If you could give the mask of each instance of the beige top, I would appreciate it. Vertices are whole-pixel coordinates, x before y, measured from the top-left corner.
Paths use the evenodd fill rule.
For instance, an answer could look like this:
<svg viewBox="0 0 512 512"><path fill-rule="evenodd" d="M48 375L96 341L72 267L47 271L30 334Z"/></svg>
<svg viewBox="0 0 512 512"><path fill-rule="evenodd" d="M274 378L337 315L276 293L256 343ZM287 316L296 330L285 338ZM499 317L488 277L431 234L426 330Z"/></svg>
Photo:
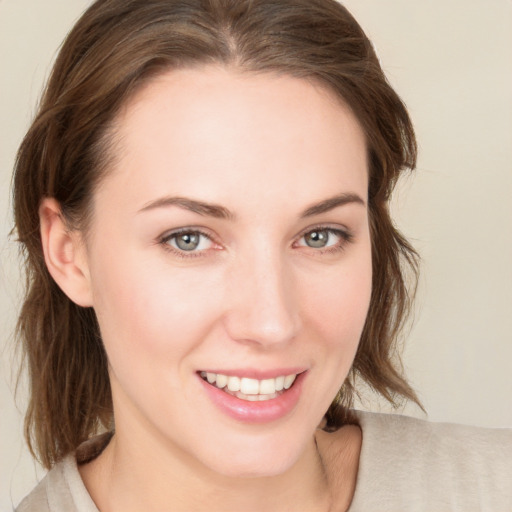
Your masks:
<svg viewBox="0 0 512 512"><path fill-rule="evenodd" d="M445 512L512 512L512 429L489 429L423 421L403 416L357 412L363 435L363 439L356 488L349 512ZM53 468L30 494L20 504L15 512L99 512L87 491L79 474L75 456L69 455Z"/></svg>

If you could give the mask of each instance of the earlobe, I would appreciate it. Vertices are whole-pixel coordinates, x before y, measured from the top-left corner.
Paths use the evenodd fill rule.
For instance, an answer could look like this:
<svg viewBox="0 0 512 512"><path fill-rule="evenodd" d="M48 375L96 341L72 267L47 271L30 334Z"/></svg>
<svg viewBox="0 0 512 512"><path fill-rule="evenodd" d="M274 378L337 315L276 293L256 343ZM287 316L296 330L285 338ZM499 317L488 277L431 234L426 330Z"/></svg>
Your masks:
<svg viewBox="0 0 512 512"><path fill-rule="evenodd" d="M88 267L84 244L80 232L69 230L63 217L59 203L54 198L45 198L41 203L39 210L41 241L46 265L51 275L59 287L72 301L81 306L86 307L92 306L92 297Z"/></svg>

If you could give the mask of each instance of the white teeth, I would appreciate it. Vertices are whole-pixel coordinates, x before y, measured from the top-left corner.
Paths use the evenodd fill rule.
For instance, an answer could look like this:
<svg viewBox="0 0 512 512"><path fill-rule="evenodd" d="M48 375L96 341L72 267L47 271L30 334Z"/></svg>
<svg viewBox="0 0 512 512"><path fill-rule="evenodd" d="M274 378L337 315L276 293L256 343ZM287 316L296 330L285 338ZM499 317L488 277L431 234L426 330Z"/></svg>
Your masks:
<svg viewBox="0 0 512 512"><path fill-rule="evenodd" d="M229 390L235 392L240 390L240 378L235 376L231 376L227 378L227 385Z"/></svg>
<svg viewBox="0 0 512 512"><path fill-rule="evenodd" d="M203 371L199 374L211 384L245 400L255 401L256 400L266 400L277 397L277 392L289 389L295 381L297 375L295 374L273 378L260 380L244 377L230 376Z"/></svg>
<svg viewBox="0 0 512 512"><path fill-rule="evenodd" d="M234 393L234 397L235 396L240 399L248 401L264 401L272 399L278 397L277 393L270 394L250 395L246 395L239 391L239 392Z"/></svg>
<svg viewBox="0 0 512 512"><path fill-rule="evenodd" d="M225 375L221 374L217 374L216 382L216 386L220 389L222 389L227 385L228 381L228 377Z"/></svg>
<svg viewBox="0 0 512 512"><path fill-rule="evenodd" d="M275 389L276 391L280 391L284 389L284 386L285 376L280 376L275 379Z"/></svg>
<svg viewBox="0 0 512 512"><path fill-rule="evenodd" d="M295 380L296 376L296 375L292 374L294 375L289 375L285 377L284 382L284 389L289 389Z"/></svg>
<svg viewBox="0 0 512 512"><path fill-rule="evenodd" d="M241 392L247 395L255 395L259 394L259 381L255 379L246 378L242 378L241 380L240 389Z"/></svg>
<svg viewBox="0 0 512 512"><path fill-rule="evenodd" d="M259 394L271 394L275 393L276 389L276 379L266 379L259 382Z"/></svg>

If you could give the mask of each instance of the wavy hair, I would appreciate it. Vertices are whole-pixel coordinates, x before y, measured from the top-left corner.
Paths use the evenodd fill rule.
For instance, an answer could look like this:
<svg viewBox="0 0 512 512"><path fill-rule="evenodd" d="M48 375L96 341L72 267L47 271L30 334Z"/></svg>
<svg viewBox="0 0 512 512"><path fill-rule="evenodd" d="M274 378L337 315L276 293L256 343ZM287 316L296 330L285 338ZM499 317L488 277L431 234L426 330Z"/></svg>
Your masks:
<svg viewBox="0 0 512 512"><path fill-rule="evenodd" d="M77 306L58 287L46 269L41 243L38 209L43 197L53 197L60 203L64 217L73 229L87 229L94 189L108 171L113 152L116 114L132 95L156 75L173 69L215 63L244 72L276 72L323 84L350 106L366 135L369 166L368 198L372 247L373 279L369 312L350 374L327 413L327 428L335 428L350 419L349 409L356 393L355 377L362 379L393 404L402 397L420 403L402 374L397 348L398 335L412 304L407 284L410 275L413 291L417 276L417 254L392 223L388 207L389 197L401 172L415 167L417 150L413 128L405 106L386 79L369 39L349 12L334 0L98 0L85 11L63 43L31 126L18 151L13 184L15 229L25 257L26 293L17 328L17 339L22 347L30 381L30 400L25 420L25 435L32 452L47 469L93 434L112 427L112 402L106 358L94 310Z"/></svg>

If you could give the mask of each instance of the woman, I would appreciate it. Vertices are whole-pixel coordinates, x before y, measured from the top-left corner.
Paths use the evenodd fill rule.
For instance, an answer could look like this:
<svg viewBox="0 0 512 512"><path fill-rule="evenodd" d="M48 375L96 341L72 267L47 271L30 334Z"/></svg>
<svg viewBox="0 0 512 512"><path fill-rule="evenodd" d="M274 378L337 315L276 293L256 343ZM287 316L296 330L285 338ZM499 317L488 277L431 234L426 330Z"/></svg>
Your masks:
<svg viewBox="0 0 512 512"><path fill-rule="evenodd" d="M415 165L416 145L407 110L385 79L368 39L348 12L334 1L96 1L77 23L60 52L37 116L19 151L15 179L16 231L26 250L29 286L19 325L31 374L32 396L26 424L30 444L50 472L18 510L347 510L476 509L501 510L511 506L511 434L351 412L355 377L359 376L390 401L401 396L417 402L416 395L392 363L395 340L410 305L405 275L416 270L416 253L394 228L388 213L388 199L399 174ZM478 493L462 484L478 481Z"/></svg>

